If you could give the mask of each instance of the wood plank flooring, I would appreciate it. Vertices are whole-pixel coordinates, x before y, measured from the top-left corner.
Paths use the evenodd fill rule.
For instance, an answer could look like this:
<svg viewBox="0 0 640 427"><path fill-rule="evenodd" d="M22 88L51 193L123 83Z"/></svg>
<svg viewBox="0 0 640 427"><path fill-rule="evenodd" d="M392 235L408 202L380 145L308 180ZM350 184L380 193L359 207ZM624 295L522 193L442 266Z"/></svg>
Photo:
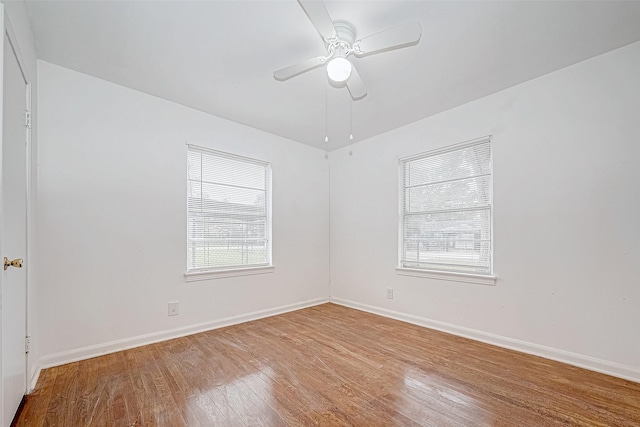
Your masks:
<svg viewBox="0 0 640 427"><path fill-rule="evenodd" d="M640 384L431 330L332 304L325 304L311 308L48 369L43 371L34 392L27 399L16 425L23 426L439 426L640 426Z"/></svg>

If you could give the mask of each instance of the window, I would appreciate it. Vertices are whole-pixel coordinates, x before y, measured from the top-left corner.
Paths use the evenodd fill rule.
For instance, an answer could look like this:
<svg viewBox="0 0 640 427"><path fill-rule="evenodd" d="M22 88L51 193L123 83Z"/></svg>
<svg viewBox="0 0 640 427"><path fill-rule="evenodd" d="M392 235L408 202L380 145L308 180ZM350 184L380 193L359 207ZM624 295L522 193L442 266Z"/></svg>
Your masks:
<svg viewBox="0 0 640 427"><path fill-rule="evenodd" d="M219 271L271 266L271 253L270 230L271 226L270 203L270 164L262 161L246 158L189 145L187 165L187 273Z"/></svg>
<svg viewBox="0 0 640 427"><path fill-rule="evenodd" d="M491 276L492 271L492 171L490 139L488 137L400 160L402 187L401 201L400 250L399 270L406 269Z"/></svg>

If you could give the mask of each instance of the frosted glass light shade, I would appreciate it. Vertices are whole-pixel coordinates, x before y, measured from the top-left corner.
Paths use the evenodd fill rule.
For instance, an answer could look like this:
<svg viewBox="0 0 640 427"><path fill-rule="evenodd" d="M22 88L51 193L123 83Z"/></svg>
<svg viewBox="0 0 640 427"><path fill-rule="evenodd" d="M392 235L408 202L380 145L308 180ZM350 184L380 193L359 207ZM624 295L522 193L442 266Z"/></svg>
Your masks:
<svg viewBox="0 0 640 427"><path fill-rule="evenodd" d="M352 67L351 63L345 58L341 57L337 57L330 60L327 65L327 72L329 79L335 82L342 82L346 81L349 77L351 73Z"/></svg>

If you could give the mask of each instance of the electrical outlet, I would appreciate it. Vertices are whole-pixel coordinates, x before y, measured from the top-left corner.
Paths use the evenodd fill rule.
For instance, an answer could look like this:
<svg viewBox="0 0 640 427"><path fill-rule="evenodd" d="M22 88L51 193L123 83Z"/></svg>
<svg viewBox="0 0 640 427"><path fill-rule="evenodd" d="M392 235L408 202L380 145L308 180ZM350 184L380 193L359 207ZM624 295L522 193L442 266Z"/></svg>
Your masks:
<svg viewBox="0 0 640 427"><path fill-rule="evenodd" d="M393 288L387 288L386 291L386 295L387 299L393 299L394 297L393 292L394 294L394 292Z"/></svg>
<svg viewBox="0 0 640 427"><path fill-rule="evenodd" d="M179 303L178 301L168 302L168 315L171 316L178 315L179 313Z"/></svg>

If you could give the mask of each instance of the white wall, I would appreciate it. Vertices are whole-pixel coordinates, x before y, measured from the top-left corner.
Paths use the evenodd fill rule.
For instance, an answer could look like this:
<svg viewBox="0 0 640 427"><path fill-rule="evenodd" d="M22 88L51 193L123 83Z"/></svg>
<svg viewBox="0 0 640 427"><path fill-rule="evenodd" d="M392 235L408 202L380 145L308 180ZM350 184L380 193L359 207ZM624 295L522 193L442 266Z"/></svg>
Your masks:
<svg viewBox="0 0 640 427"><path fill-rule="evenodd" d="M20 57L23 63L27 77L31 84L31 95L32 119L30 161L30 209L28 221L29 233L28 251L26 265L28 276L28 285L27 332L31 337L31 350L27 357L27 367L29 371L29 377L33 378L37 373L38 345L38 331L37 327L38 319L37 301L38 283L36 266L38 262L36 247L37 233L36 213L37 209L37 128L38 117L35 113L37 109L37 66L35 42L25 7L24 1L8 1L2 0L9 23L18 48Z"/></svg>
<svg viewBox="0 0 640 427"><path fill-rule="evenodd" d="M44 62L38 62L40 128L38 214L41 289L39 293L40 353L45 366L166 336L232 317L328 297L329 252L332 300L640 381L640 285L640 224L637 219L640 208L640 169L636 164L640 157L640 42L329 154L329 163L321 151ZM493 135L494 163L494 222L496 287L397 275L398 158L486 135ZM274 274L185 283L185 140L207 141L210 147L272 162L274 173ZM181 315L167 317L167 301L180 300ZM395 300L384 299L386 287L395 288Z"/></svg>
<svg viewBox="0 0 640 427"><path fill-rule="evenodd" d="M39 60L40 165L39 214L41 269L42 286L39 295L40 345L43 365L50 365L171 335L212 325L220 319L328 298L329 209L328 178L329 164L322 151ZM274 273L185 283L186 251L186 140L199 142L216 149L271 162L273 170L273 255ZM180 315L167 317L167 302L180 300Z"/></svg>
<svg viewBox="0 0 640 427"><path fill-rule="evenodd" d="M331 153L331 294L332 300L461 334L640 380L640 215L640 42L589 60L335 152ZM486 286L397 275L398 158L487 135L493 135L494 171L494 229L496 286ZM385 299L386 287L395 288L395 299Z"/></svg>

